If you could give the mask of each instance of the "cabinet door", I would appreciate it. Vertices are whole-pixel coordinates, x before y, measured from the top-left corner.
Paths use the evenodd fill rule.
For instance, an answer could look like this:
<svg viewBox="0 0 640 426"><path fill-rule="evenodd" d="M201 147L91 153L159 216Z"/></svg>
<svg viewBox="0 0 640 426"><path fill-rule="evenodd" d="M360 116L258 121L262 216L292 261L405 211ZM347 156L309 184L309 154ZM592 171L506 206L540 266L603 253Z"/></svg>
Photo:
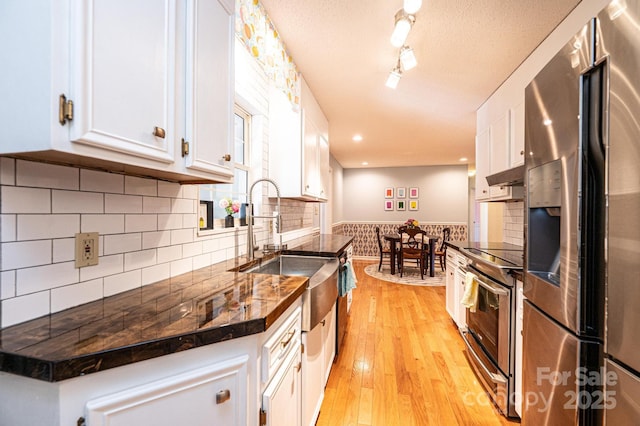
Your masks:
<svg viewBox="0 0 640 426"><path fill-rule="evenodd" d="M225 155L231 154L231 144L233 120L232 110L234 89L233 80L233 2L226 1L231 5L224 5L216 0L194 0L187 2L186 69L185 73L186 123L185 139L189 144L189 153L185 156L187 168L216 174L230 181L233 175L230 163L225 161Z"/></svg>
<svg viewBox="0 0 640 426"><path fill-rule="evenodd" d="M446 256L446 272L445 283L446 299L445 297L446 305L446 310L452 319L457 320L456 316L455 295L455 280L457 268L455 261L456 255L449 250Z"/></svg>
<svg viewBox="0 0 640 426"><path fill-rule="evenodd" d="M152 424L156 426L171 426L184 424L187 418L189 424L198 425L212 424L237 425L246 425L247 387L247 368L248 356L242 356L230 360L136 387L90 401L86 405L86 416L87 424L93 426L123 426Z"/></svg>
<svg viewBox="0 0 640 426"><path fill-rule="evenodd" d="M328 200L328 194L331 183L330 166L330 150L329 143L322 135L318 139L318 156L320 180L320 189L318 197L323 200Z"/></svg>
<svg viewBox="0 0 640 426"><path fill-rule="evenodd" d="M72 2L71 56L72 60L72 92L70 98L74 101L75 115L71 128L71 140L80 144L85 144L165 163L174 163L175 129L176 104L175 91L176 65L180 59L176 57L177 6L175 0L148 2L133 2L126 0L100 1L87 1Z"/></svg>
<svg viewBox="0 0 640 426"><path fill-rule="evenodd" d="M302 407L301 390L301 356L299 347L288 356L283 368L277 373L263 393L262 402L262 408L266 415L266 426L297 426L301 424ZM227 425L232 423L219 422L219 424Z"/></svg>
<svg viewBox="0 0 640 426"><path fill-rule="evenodd" d="M511 144L510 151L510 163L511 167L523 165L525 160L524 154L524 147L525 131L524 127L525 123L525 115L524 102L522 102L510 110L510 114L511 124L510 128L511 132L510 143Z"/></svg>
<svg viewBox="0 0 640 426"><path fill-rule="evenodd" d="M486 176L490 174L490 143L491 129L487 128L480 132L476 137L476 189L475 198L480 201L489 199L490 195L489 190L489 186L486 180Z"/></svg>
<svg viewBox="0 0 640 426"><path fill-rule="evenodd" d="M508 112L491 126L490 145L490 172L491 174L503 171L509 168L509 140L510 136L509 119L509 114ZM491 197L501 197L509 194L509 187L505 186L499 187L490 187L490 193Z"/></svg>
<svg viewBox="0 0 640 426"><path fill-rule="evenodd" d="M324 395L324 367L325 361L323 347L323 326L320 324L310 331L302 333L303 342L305 350L303 357L303 362L302 366L303 372L303 426L311 426L315 424Z"/></svg>
<svg viewBox="0 0 640 426"><path fill-rule="evenodd" d="M324 365L323 388L326 384L333 364L336 352L336 304L332 309L325 318L322 323L323 327L323 337L324 343L323 347L324 355Z"/></svg>
<svg viewBox="0 0 640 426"><path fill-rule="evenodd" d="M303 180L302 185L303 194L315 197L319 195L320 181L320 177L318 165L318 144L319 130L307 113L303 111L303 126L304 131L303 140Z"/></svg>

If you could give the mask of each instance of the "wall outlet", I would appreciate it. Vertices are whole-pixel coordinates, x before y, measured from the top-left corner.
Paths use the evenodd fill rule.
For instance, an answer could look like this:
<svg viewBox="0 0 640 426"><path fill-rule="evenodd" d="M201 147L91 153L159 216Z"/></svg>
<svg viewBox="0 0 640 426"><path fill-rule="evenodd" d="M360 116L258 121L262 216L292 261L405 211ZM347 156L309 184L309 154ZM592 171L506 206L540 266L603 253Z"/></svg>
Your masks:
<svg viewBox="0 0 640 426"><path fill-rule="evenodd" d="M79 233L75 234L75 267L80 268L86 266L98 265L99 245L99 232L92 232L90 233Z"/></svg>

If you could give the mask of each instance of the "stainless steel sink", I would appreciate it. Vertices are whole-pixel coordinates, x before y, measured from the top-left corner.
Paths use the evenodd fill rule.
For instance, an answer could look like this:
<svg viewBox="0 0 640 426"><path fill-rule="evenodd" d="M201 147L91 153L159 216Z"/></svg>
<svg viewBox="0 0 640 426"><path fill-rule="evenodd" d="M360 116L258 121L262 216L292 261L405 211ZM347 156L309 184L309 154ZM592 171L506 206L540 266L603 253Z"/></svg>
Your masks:
<svg viewBox="0 0 640 426"><path fill-rule="evenodd" d="M310 277L306 292L303 294L302 331L310 331L330 312L337 299L338 293L338 270L339 262L337 258L318 257L310 256L280 255L264 263L240 271L246 273L257 273L277 275L300 276Z"/></svg>

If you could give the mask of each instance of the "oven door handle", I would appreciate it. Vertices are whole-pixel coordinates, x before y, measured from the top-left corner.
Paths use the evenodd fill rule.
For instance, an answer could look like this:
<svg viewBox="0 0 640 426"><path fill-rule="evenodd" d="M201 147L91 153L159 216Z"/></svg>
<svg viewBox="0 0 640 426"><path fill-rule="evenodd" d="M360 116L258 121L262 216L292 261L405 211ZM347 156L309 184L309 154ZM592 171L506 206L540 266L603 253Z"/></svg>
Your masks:
<svg viewBox="0 0 640 426"><path fill-rule="evenodd" d="M507 382L505 378L498 374L490 372L474 351L467 340L467 336L464 336L463 339L467 348L468 352L472 354L476 361L476 364L482 368L486 374L494 383L499 384L506 384Z"/></svg>
<svg viewBox="0 0 640 426"><path fill-rule="evenodd" d="M478 284L487 290L491 293L498 296L508 296L509 292L506 290L490 284L483 281L477 278L476 279L478 283Z"/></svg>

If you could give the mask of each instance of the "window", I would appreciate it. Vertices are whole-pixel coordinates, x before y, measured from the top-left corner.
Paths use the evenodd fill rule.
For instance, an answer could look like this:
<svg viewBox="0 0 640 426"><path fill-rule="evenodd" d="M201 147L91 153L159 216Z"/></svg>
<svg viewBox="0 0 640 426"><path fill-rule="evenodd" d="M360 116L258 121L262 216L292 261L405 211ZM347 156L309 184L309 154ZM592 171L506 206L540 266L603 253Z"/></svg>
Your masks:
<svg viewBox="0 0 640 426"><path fill-rule="evenodd" d="M225 217L228 215L224 208L220 207L220 200L224 199L228 199L239 202L241 206L247 202L250 171L250 125L251 117L249 113L237 106L234 107L234 127L233 154L234 180L233 184L220 184L200 185L200 194L201 210L203 210L207 204L213 211L213 224L206 223L206 218L200 221L200 229L219 229L225 227ZM236 219L241 217L240 213L233 215ZM204 216L201 212L200 217Z"/></svg>

